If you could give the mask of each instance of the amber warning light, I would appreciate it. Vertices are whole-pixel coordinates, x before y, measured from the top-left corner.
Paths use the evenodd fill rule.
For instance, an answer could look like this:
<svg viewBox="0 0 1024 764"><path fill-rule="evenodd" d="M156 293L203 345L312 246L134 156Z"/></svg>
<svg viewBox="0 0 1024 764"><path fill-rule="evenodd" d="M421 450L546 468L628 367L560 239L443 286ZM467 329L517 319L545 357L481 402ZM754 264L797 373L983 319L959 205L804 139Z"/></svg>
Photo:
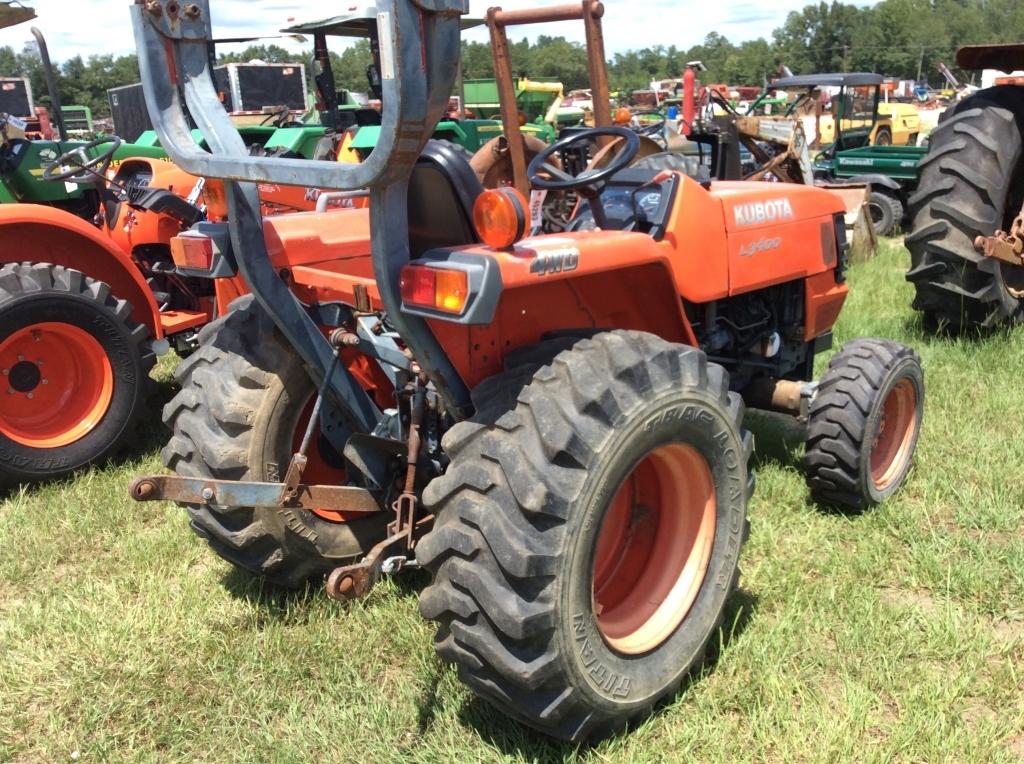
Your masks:
<svg viewBox="0 0 1024 764"><path fill-rule="evenodd" d="M485 191L479 196L474 206L473 215L474 225L482 241L489 246L496 249L509 249L526 234L528 215L528 203L521 193L511 187L501 187Z"/></svg>
<svg viewBox="0 0 1024 764"><path fill-rule="evenodd" d="M431 309L458 315L465 309L469 297L468 274L460 270L436 268L425 265L408 265L402 269L400 277L400 289L403 303L414 307Z"/></svg>

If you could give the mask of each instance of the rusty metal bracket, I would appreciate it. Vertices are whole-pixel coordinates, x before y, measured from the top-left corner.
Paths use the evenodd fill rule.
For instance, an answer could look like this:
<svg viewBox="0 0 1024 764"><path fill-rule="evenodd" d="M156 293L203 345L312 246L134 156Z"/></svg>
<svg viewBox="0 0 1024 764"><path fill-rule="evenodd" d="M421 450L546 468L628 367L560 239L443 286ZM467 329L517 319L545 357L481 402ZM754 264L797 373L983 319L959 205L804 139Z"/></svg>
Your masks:
<svg viewBox="0 0 1024 764"><path fill-rule="evenodd" d="M1024 266L1024 210L1022 214L1017 216L1012 225L1009 232L998 231L994 236L987 237L981 236L975 240L975 246L978 251L986 256L1017 266Z"/></svg>
<svg viewBox="0 0 1024 764"><path fill-rule="evenodd" d="M130 497L139 502L174 501L188 504L259 507L276 507L283 506L308 509L322 509L346 513L376 513L381 511L378 501L369 491L358 487L344 486L298 484L295 498L287 502L281 502L282 483L234 481L158 475L140 477L131 484L129 491Z"/></svg>
<svg viewBox="0 0 1024 764"><path fill-rule="evenodd" d="M386 568L390 575L410 565L408 556L415 547L417 532L425 524L416 522L418 499L414 491L421 440L421 430L426 404L426 380L422 375L417 381L407 443L407 461L406 476L403 492L391 506L395 517L388 526L388 537L374 546L368 554L358 563L337 568L330 573L326 582L327 596L340 601L348 601L363 597L373 588ZM391 550L402 553L388 558L384 554Z"/></svg>
<svg viewBox="0 0 1024 764"><path fill-rule="evenodd" d="M601 20L605 11L603 4L597 0L580 0L582 2L556 6L506 11L499 7L493 7L488 10L486 20L490 33L494 69L498 90L503 129L512 157L514 185L526 198L530 196L524 138L520 128L510 51L506 27L576 20L584 22L589 74L593 98L595 126L599 127L612 125L605 47Z"/></svg>
<svg viewBox="0 0 1024 764"><path fill-rule="evenodd" d="M375 545L361 562L337 568L329 574L325 586L327 594L333 599L344 602L364 597L380 579L385 561L385 552L407 540L407 535L403 532L389 537Z"/></svg>

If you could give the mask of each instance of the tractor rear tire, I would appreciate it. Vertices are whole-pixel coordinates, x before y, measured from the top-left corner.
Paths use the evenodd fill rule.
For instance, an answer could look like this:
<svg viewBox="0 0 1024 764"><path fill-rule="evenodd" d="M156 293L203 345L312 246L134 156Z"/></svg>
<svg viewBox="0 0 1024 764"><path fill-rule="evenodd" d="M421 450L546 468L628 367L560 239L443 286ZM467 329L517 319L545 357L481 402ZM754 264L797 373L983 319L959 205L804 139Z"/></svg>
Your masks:
<svg viewBox="0 0 1024 764"><path fill-rule="evenodd" d="M807 482L814 500L827 505L859 511L882 502L899 489L911 467L922 423L925 386L919 357L909 348L893 341L881 339L862 339L848 343L833 357L811 404L804 459Z"/></svg>
<svg viewBox="0 0 1024 764"><path fill-rule="evenodd" d="M872 216L872 224L877 235L883 237L893 236L899 231L905 212L903 204L899 199L887 193L877 190L872 190L868 203Z"/></svg>
<svg viewBox="0 0 1024 764"><path fill-rule="evenodd" d="M173 433L162 454L165 465L180 476L233 480L280 481L284 475L315 389L298 356L250 294L234 302L231 312L201 329L199 349L180 365L176 375L182 389L164 408L164 421ZM358 559L385 535L386 513L340 523L301 508L186 505L193 530L208 542L215 553L236 566L262 577L274 585L295 589L339 566ZM321 437L314 445L307 475L318 461L344 469L341 459Z"/></svg>
<svg viewBox="0 0 1024 764"><path fill-rule="evenodd" d="M0 487L60 478L112 456L133 432L133 425L145 406L149 384L148 373L155 363L146 327L133 321L131 304L113 295L108 284L87 277L78 270L42 263L11 264L0 267L0 368Z"/></svg>
<svg viewBox="0 0 1024 764"><path fill-rule="evenodd" d="M987 329L1006 322L1020 322L1024 317L1024 301L1013 293L1024 289L1024 268L984 257L973 247L977 236L992 236L998 229L1007 230L1020 210L1024 194L1022 127L1024 123L1024 89L1006 86L984 90L962 101L931 134L928 152L920 164L918 191L911 200L911 232L905 240L911 255L911 267L906 276L917 288L913 307L923 313L926 327L956 333L971 329Z"/></svg>
<svg viewBox="0 0 1024 764"><path fill-rule="evenodd" d="M438 520L417 547L417 558L434 576L419 600L422 615L439 623L435 650L473 691L514 717L550 736L576 742L609 734L677 691L686 676L700 665L722 621L726 602L738 583L740 549L748 533L746 507L754 484L748 465L753 438L741 428L744 408L740 396L729 392L727 373L698 350L635 331L613 331L570 341L564 337L511 356L503 374L484 382L473 392L478 414L447 432L442 443L452 460L447 473L427 486L423 498Z"/></svg>

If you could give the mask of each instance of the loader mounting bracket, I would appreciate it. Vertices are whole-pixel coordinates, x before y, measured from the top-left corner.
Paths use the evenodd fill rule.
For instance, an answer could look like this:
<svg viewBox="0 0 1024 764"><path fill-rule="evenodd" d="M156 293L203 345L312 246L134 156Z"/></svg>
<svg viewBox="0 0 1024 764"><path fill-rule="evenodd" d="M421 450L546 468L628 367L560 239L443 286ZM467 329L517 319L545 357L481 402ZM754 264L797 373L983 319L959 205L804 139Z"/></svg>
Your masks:
<svg viewBox="0 0 1024 764"><path fill-rule="evenodd" d="M293 498L285 498L285 485L281 483L232 481L159 475L140 477L133 482L129 490L130 497L139 502L172 501L189 504L258 507L282 507L325 510L347 513L376 513L381 511L378 501L369 491L357 487L345 486L299 484L295 486Z"/></svg>

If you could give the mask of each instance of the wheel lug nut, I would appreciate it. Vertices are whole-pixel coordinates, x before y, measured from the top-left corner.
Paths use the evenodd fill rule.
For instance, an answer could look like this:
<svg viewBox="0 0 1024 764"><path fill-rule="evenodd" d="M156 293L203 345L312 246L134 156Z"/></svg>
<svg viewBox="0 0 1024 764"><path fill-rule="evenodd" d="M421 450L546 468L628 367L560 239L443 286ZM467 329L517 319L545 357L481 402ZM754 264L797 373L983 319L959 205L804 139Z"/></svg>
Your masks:
<svg viewBox="0 0 1024 764"><path fill-rule="evenodd" d="M32 399L34 398L34 394L31 392L30 391L27 395L27 398L31 400Z"/></svg>
<svg viewBox="0 0 1024 764"><path fill-rule="evenodd" d="M2 374L5 376L8 376L9 374L9 369L6 369L6 368L2 370Z"/></svg>
<svg viewBox="0 0 1024 764"><path fill-rule="evenodd" d="M18 355L17 358L19 362L21 362L25 360L23 355Z"/></svg>
<svg viewBox="0 0 1024 764"><path fill-rule="evenodd" d="M46 385L48 384L48 380L44 378L44 379L41 380L41 384Z"/></svg>

